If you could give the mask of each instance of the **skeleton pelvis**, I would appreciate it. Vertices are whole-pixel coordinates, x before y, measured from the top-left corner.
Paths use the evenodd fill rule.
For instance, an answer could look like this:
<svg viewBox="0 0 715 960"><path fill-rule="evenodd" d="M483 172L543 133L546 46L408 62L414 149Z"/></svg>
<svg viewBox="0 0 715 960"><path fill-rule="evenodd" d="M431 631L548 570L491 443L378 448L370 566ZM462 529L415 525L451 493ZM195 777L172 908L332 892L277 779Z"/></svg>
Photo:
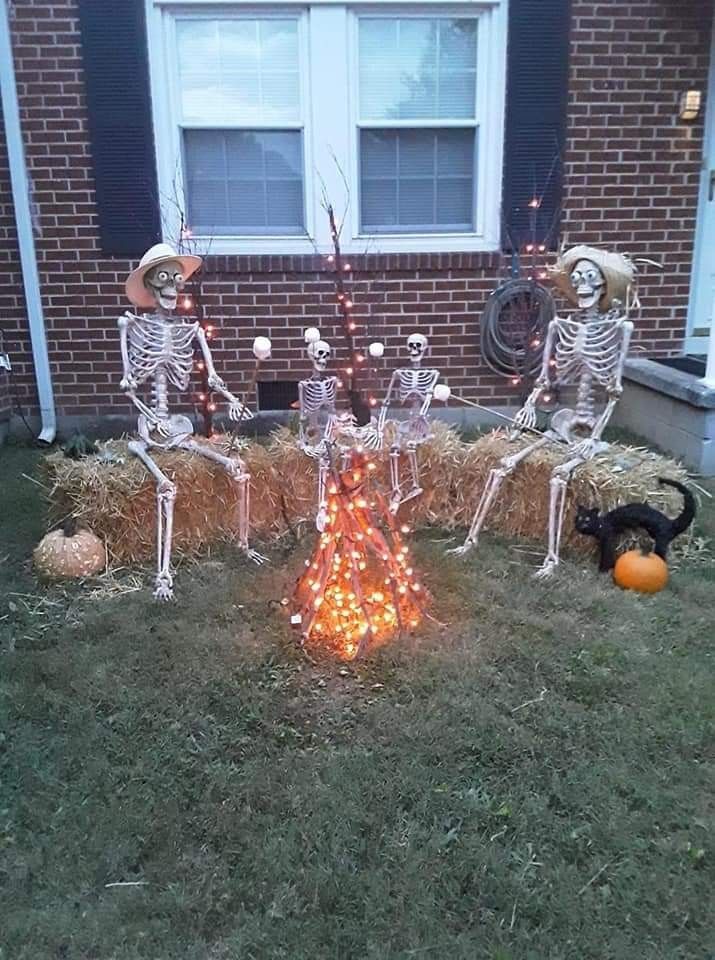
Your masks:
<svg viewBox="0 0 715 960"><path fill-rule="evenodd" d="M554 413L550 422L550 429L561 438L569 443L589 435L595 425L595 418L579 416L575 411L568 408L563 408Z"/></svg>
<svg viewBox="0 0 715 960"><path fill-rule="evenodd" d="M143 439L155 446L170 448L175 446L180 442L192 436L194 432L193 424L189 418L183 415L176 414L168 417L162 424L162 431L160 431L149 422L145 416L141 415L138 419L138 432Z"/></svg>

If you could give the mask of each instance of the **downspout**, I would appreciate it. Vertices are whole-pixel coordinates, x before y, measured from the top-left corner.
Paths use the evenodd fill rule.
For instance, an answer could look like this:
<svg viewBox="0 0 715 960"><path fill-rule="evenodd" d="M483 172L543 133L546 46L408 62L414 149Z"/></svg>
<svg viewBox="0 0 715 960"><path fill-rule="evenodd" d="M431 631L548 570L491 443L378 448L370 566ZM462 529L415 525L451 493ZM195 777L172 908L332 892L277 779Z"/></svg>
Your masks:
<svg viewBox="0 0 715 960"><path fill-rule="evenodd" d="M38 440L50 445L56 437L56 415L40 289L32 221L28 181L20 119L11 40L8 0L0 0L2 7L0 14L0 89L19 249L41 419L41 430Z"/></svg>

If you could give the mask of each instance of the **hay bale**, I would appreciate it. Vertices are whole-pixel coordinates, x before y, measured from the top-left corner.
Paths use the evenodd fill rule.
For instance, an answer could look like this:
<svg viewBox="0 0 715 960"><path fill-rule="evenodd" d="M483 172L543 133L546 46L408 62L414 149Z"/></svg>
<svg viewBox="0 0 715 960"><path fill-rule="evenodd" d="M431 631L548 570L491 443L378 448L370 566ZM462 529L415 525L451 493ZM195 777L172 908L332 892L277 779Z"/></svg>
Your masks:
<svg viewBox="0 0 715 960"><path fill-rule="evenodd" d="M148 560L155 555L156 501L154 482L141 463L128 453L126 439L102 443L99 456L74 461L56 452L44 459L51 522L74 515L105 541L112 562L132 564ZM417 527L433 525L452 530L469 526L490 469L504 456L531 442L528 438L511 442L503 431L490 432L473 443L464 443L452 428L436 422L434 437L418 449L424 495L404 505L400 515ZM251 474L251 539L275 540L291 532L298 535L312 528L316 500L317 464L301 452L292 433L281 427L265 444L246 442L239 451ZM613 445L607 453L578 468L568 488L563 543L581 552L592 552L594 542L575 533L572 520L577 502L605 509L634 500L645 500L673 515L680 510L680 495L657 484L659 475L682 480L687 476L683 467L646 449ZM205 551L213 542L236 539L237 488L219 465L184 451L156 451L152 453L163 471L177 484L174 532L175 556L192 555ZM485 527L504 535L534 538L543 543L547 533L550 471L564 459L564 449L551 444L535 452L506 480ZM376 481L385 489L389 484L389 444L376 458ZM226 450L226 437L211 440ZM403 479L409 483L407 463L403 463Z"/></svg>

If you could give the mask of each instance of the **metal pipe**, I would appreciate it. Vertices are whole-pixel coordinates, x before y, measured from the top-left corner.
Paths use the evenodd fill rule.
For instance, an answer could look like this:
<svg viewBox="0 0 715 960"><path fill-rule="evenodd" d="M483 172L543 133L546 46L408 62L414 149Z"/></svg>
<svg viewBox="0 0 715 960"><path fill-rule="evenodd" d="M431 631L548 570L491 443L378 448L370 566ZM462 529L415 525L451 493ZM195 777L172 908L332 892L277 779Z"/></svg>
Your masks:
<svg viewBox="0 0 715 960"><path fill-rule="evenodd" d="M40 289L36 252L33 232L28 180L22 136L11 39L8 0L1 0L0 23L0 89L20 257L42 427L38 439L50 445L56 437L56 415Z"/></svg>

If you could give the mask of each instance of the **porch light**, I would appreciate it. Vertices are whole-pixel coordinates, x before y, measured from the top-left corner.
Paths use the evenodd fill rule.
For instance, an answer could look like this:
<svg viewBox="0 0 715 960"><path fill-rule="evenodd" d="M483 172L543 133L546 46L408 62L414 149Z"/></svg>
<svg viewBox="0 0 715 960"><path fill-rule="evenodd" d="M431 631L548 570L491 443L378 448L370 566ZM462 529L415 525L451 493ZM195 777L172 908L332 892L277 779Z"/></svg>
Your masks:
<svg viewBox="0 0 715 960"><path fill-rule="evenodd" d="M702 101L702 94L700 90L692 89L681 94L679 116L682 121L692 121L696 119L700 112Z"/></svg>

